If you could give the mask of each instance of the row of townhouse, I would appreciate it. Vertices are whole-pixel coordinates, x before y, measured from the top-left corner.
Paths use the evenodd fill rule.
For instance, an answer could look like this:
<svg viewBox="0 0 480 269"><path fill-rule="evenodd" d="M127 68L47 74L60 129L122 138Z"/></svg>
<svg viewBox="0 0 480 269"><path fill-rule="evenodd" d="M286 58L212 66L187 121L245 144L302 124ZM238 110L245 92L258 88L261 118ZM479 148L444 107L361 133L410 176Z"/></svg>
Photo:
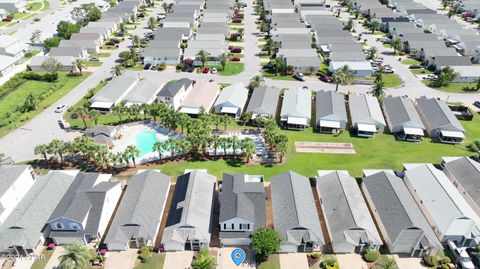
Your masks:
<svg viewBox="0 0 480 269"><path fill-rule="evenodd" d="M62 40L57 48L52 48L47 56L37 56L33 57L29 65L30 69L34 71L43 71L43 63L50 59L56 59L62 66L62 71L71 71L76 69L74 62L76 58L86 59L91 54L95 54L100 52L100 47L107 39L111 38L118 29L120 23L126 22L130 21L130 17L137 12L140 6L144 4L144 0L126 0L120 2L113 7L102 13L101 19L93 22L89 22L86 26L81 28L78 33L73 33L69 40Z"/></svg>
<svg viewBox="0 0 480 269"><path fill-rule="evenodd" d="M52 171L41 177L36 176L29 166L8 165L0 167L0 175L4 182L0 194L0 201L3 209L0 227L0 253L26 255L39 251L47 239L57 244L97 242L111 251L120 251L152 245L162 251L196 250L210 247L213 228L217 225L222 246L249 246L251 233L261 227L270 226L278 231L282 238L280 252L310 252L315 250L330 253L359 253L384 247L388 252L419 257L440 252L445 241L454 240L463 246L476 246L480 240L480 196L476 191L479 187L480 163L466 157L444 157L442 165L422 164L404 164L404 171L363 169L364 176L358 181L343 170L318 170L316 178L311 179L291 171L270 177L269 192L265 189L263 176L225 173L219 187L219 209L214 210L214 200L218 179L204 170L188 170L176 180L171 201L167 201L171 186L170 177L155 170L141 170L128 181L128 185L122 188L120 183L111 181L111 175L96 173L86 173L75 170ZM158 241L160 225L163 221L165 226ZM219 214L218 223L214 222L214 214Z"/></svg>

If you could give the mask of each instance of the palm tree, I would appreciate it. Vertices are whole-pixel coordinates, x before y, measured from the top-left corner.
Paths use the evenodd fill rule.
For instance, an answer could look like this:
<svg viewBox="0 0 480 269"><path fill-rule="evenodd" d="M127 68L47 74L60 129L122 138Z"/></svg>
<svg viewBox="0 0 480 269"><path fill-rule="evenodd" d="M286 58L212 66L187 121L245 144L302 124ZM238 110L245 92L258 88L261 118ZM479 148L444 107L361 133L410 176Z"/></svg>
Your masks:
<svg viewBox="0 0 480 269"><path fill-rule="evenodd" d="M255 153L256 151L256 146L254 142L251 138L246 138L242 140L240 144L240 147L242 151L246 157L246 162L249 163L251 155Z"/></svg>
<svg viewBox="0 0 480 269"><path fill-rule="evenodd" d="M197 59L201 61L202 62L202 66L204 66L206 62L207 62L210 57L210 55L207 51L202 49L203 50L198 51L198 53L196 55Z"/></svg>
<svg viewBox="0 0 480 269"><path fill-rule="evenodd" d="M126 23L120 23L119 25L119 29L120 33L124 35L127 31L125 24Z"/></svg>
<svg viewBox="0 0 480 269"><path fill-rule="evenodd" d="M347 66L349 65L344 65L335 72L332 79L336 84L336 91L338 91L339 84L348 84L352 82L353 80L353 74L352 70Z"/></svg>
<svg viewBox="0 0 480 269"><path fill-rule="evenodd" d="M194 269L207 269L214 268L216 265L216 258L210 255L208 249L201 249L198 253L194 258L190 266Z"/></svg>
<svg viewBox="0 0 480 269"><path fill-rule="evenodd" d="M394 55L395 53L396 55L397 51L401 50L402 46L402 43L400 38L397 37L395 38L391 41L391 46L394 50Z"/></svg>
<svg viewBox="0 0 480 269"><path fill-rule="evenodd" d="M113 108L113 113L117 115L118 115L120 122L120 123L123 122L123 117L121 117L125 114L126 110L126 107L122 104L124 103L120 103Z"/></svg>
<svg viewBox="0 0 480 269"><path fill-rule="evenodd" d="M129 57L127 57L135 63L137 63L140 59L141 55L139 51L137 50L139 49L134 48L130 48L129 51Z"/></svg>
<svg viewBox="0 0 480 269"><path fill-rule="evenodd" d="M157 26L157 21L154 17L150 17L148 23L148 27L149 29L154 30Z"/></svg>
<svg viewBox="0 0 480 269"><path fill-rule="evenodd" d="M47 154L48 148L49 147L45 144L39 144L41 145L37 145L34 149L34 154L38 155L42 155L46 162L48 162Z"/></svg>
<svg viewBox="0 0 480 269"><path fill-rule="evenodd" d="M57 139L53 139L48 145L49 151L51 153L59 156L61 163L64 163L63 156L63 155L65 148L65 142L61 140Z"/></svg>
<svg viewBox="0 0 480 269"><path fill-rule="evenodd" d="M163 141L159 140L155 142L153 146L153 151L157 151L159 154L159 158L161 162L162 159L162 153L163 151L168 149L167 145L165 141Z"/></svg>
<svg viewBox="0 0 480 269"><path fill-rule="evenodd" d="M240 144L240 141L237 136L233 136L232 138L231 136L231 141L233 152L234 157L236 157L236 153L237 149Z"/></svg>
<svg viewBox="0 0 480 269"><path fill-rule="evenodd" d="M170 152L171 153L171 157L173 160L175 153L175 152L177 149L177 140L175 138L171 137L170 136L166 142L167 148Z"/></svg>
<svg viewBox="0 0 480 269"><path fill-rule="evenodd" d="M227 126L232 122L232 118L230 116L226 115L222 115L221 117L223 125L224 125L224 130L227 131Z"/></svg>
<svg viewBox="0 0 480 269"><path fill-rule="evenodd" d="M165 12L165 14L169 13L170 7L165 1L162 5L163 8Z"/></svg>
<svg viewBox="0 0 480 269"><path fill-rule="evenodd" d="M222 68L223 71L229 60L229 58L227 54L226 53L222 53L224 54L219 55L217 59L219 62Z"/></svg>
<svg viewBox="0 0 480 269"><path fill-rule="evenodd" d="M230 140L229 137L220 137L219 140L219 146L223 148L224 152L224 156L228 155L227 154L227 148L228 148L230 144Z"/></svg>
<svg viewBox="0 0 480 269"><path fill-rule="evenodd" d="M32 92L25 97L24 105L23 105L26 110L29 111L36 110L38 105L39 99L39 97L35 94Z"/></svg>
<svg viewBox="0 0 480 269"><path fill-rule="evenodd" d="M375 19L373 20L368 24L368 28L370 29L372 34L376 31L379 30L381 25L379 21Z"/></svg>
<svg viewBox="0 0 480 269"><path fill-rule="evenodd" d="M376 47L372 47L368 49L368 58L372 60L375 60L377 57L378 49Z"/></svg>
<svg viewBox="0 0 480 269"><path fill-rule="evenodd" d="M63 253L59 256L60 268L65 269L84 269L88 267L91 256L89 249L85 246L78 243L69 244L65 245Z"/></svg>
<svg viewBox="0 0 480 269"><path fill-rule="evenodd" d="M132 38L132 44L133 46L138 48L140 45L141 40L139 36L138 35L134 35Z"/></svg>
<svg viewBox="0 0 480 269"><path fill-rule="evenodd" d="M125 151L127 156L132 159L132 161L134 165L135 168L136 166L136 156L137 158L140 154L140 150L134 145L128 145Z"/></svg>
<svg viewBox="0 0 480 269"><path fill-rule="evenodd" d="M382 79L375 81L371 91L372 94L380 100L383 97L384 93L384 88L385 84Z"/></svg>
<svg viewBox="0 0 480 269"><path fill-rule="evenodd" d="M99 125L98 124L98 121L101 115L101 114L98 110L92 109L94 110L89 111L89 119L94 121L95 126Z"/></svg>
<svg viewBox="0 0 480 269"><path fill-rule="evenodd" d="M179 151L182 155L186 155L190 149L190 143L186 140L188 139L180 139L176 141L177 151Z"/></svg>
<svg viewBox="0 0 480 269"><path fill-rule="evenodd" d="M214 156L216 160L217 157L217 151L219 146L220 140L220 136L217 134L213 134L211 137L210 141L211 143L212 148L213 146L214 152Z"/></svg>
<svg viewBox="0 0 480 269"><path fill-rule="evenodd" d="M125 67L122 65L118 64L113 67L112 66L111 72L112 76L119 76L123 75L123 74L125 71Z"/></svg>
<svg viewBox="0 0 480 269"><path fill-rule="evenodd" d="M84 130L88 129L87 128L87 124L86 119L89 119L89 109L84 106L79 106L75 112L78 118L80 118L83 122L84 126Z"/></svg>
<svg viewBox="0 0 480 269"><path fill-rule="evenodd" d="M449 4L449 0L443 0L442 1L441 0L442 4L444 11Z"/></svg>
<svg viewBox="0 0 480 269"><path fill-rule="evenodd" d="M83 74L83 70L87 68L86 61L84 59L78 58L74 58L76 59L72 62L73 66L79 70L80 76L84 75Z"/></svg>

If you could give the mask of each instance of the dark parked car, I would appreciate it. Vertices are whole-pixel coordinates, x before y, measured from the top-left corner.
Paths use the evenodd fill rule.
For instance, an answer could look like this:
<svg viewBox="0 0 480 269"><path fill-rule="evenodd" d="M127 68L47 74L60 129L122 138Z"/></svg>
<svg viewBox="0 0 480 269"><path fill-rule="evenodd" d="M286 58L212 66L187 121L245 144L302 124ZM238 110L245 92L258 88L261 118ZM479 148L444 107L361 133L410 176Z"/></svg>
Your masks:
<svg viewBox="0 0 480 269"><path fill-rule="evenodd" d="M240 62L240 58L235 57L230 59L232 60L230 61L235 62Z"/></svg>
<svg viewBox="0 0 480 269"><path fill-rule="evenodd" d="M242 19L235 19L231 21L233 22L231 23L242 23Z"/></svg>
<svg viewBox="0 0 480 269"><path fill-rule="evenodd" d="M480 108L480 101L476 101L472 104L475 106L479 108Z"/></svg>
<svg viewBox="0 0 480 269"><path fill-rule="evenodd" d="M184 65L182 69L182 72L187 72L189 70L190 66L188 65Z"/></svg>
<svg viewBox="0 0 480 269"><path fill-rule="evenodd" d="M117 44L115 42L111 41L104 43L109 46L114 46Z"/></svg>
<svg viewBox="0 0 480 269"><path fill-rule="evenodd" d="M410 65L409 68L410 69L421 69L422 67L422 65L418 64L412 64L414 65Z"/></svg>
<svg viewBox="0 0 480 269"><path fill-rule="evenodd" d="M195 67L193 66L189 66L188 70L187 71L187 72L192 73L195 69Z"/></svg>
<svg viewBox="0 0 480 269"><path fill-rule="evenodd" d="M147 63L144 67L144 70L150 70L151 66L152 65L148 63L148 65Z"/></svg>
<svg viewBox="0 0 480 269"><path fill-rule="evenodd" d="M332 78L329 76L325 74L320 74L320 77L319 77L321 81L328 83L332 82Z"/></svg>
<svg viewBox="0 0 480 269"><path fill-rule="evenodd" d="M234 48L229 51L232 53L241 53L242 49L241 51L241 48Z"/></svg>

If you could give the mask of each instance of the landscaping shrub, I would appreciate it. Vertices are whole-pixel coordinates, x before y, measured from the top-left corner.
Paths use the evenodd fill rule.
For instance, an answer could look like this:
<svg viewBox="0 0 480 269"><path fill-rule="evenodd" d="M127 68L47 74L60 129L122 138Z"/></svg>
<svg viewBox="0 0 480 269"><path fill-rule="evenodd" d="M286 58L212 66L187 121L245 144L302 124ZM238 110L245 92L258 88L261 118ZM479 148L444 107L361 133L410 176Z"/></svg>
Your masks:
<svg viewBox="0 0 480 269"><path fill-rule="evenodd" d="M19 73L15 75L0 87L0 98L11 90L17 87L24 82L23 75L23 73Z"/></svg>
<svg viewBox="0 0 480 269"><path fill-rule="evenodd" d="M423 260L427 266L433 267L437 265L438 264L438 260L436 256L425 256L423 259Z"/></svg>
<svg viewBox="0 0 480 269"><path fill-rule="evenodd" d="M178 70L182 70L184 66L184 64L183 63L179 63L178 65L177 63L176 69Z"/></svg>
<svg viewBox="0 0 480 269"><path fill-rule="evenodd" d="M50 73L40 74L36 72L28 71L23 74L23 78L29 80L43 81L52 82L57 80L58 78L58 73Z"/></svg>
<svg viewBox="0 0 480 269"><path fill-rule="evenodd" d="M158 65L158 70L161 71L165 70L167 66L166 63L163 62Z"/></svg>
<svg viewBox="0 0 480 269"><path fill-rule="evenodd" d="M150 253L152 252L153 248L154 247L143 246L141 249L140 247L138 259L143 263L147 263L149 261L150 257Z"/></svg>
<svg viewBox="0 0 480 269"><path fill-rule="evenodd" d="M332 257L331 257L324 259L321 263L320 268L333 269L337 269L339 268L338 263L336 259Z"/></svg>
<svg viewBox="0 0 480 269"><path fill-rule="evenodd" d="M451 259L447 256L443 256L445 257L440 257L440 259L438 261L439 264L445 265L451 263Z"/></svg>
<svg viewBox="0 0 480 269"><path fill-rule="evenodd" d="M363 257L365 260L366 261L370 263L375 262L380 256L380 255L379 251L366 251L365 253L364 251Z"/></svg>
<svg viewBox="0 0 480 269"><path fill-rule="evenodd" d="M438 268L443 269L450 269L450 268L447 264L443 264Z"/></svg>

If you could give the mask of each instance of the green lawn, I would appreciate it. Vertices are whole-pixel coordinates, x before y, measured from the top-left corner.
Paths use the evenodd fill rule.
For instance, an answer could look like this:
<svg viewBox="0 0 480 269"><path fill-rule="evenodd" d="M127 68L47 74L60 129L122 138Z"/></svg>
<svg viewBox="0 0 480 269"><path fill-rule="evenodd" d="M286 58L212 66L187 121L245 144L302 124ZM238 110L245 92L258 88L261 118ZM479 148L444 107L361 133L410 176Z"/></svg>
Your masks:
<svg viewBox="0 0 480 269"><path fill-rule="evenodd" d="M362 177L362 169L402 169L403 163L412 162L428 162L439 163L442 156L463 156L472 155L465 147L476 138L480 137L480 116L476 115L473 121L461 121L467 132L466 142L461 145L453 145L433 143L427 138L419 143L415 143L396 141L393 135L379 134L370 139L351 136L347 131L336 138L332 135L315 133L310 129L303 131L282 131L289 137L289 146L286 165L265 166L254 164L245 166L230 160L188 162L181 161L155 166L167 175L176 176L182 174L185 169L198 168L205 168L220 179L224 171L265 175L268 180L271 176L292 170L309 177L315 177L317 169L342 170L348 170L353 177ZM357 154L331 154L299 153L295 152L294 141L352 143Z"/></svg>
<svg viewBox="0 0 480 269"><path fill-rule="evenodd" d="M446 87L434 88L436 90L453 93L471 93L473 92L464 91L464 88L467 87L474 87L478 84L476 83L450 83L450 85ZM422 81L425 85L429 86L430 81L426 80L422 80Z"/></svg>
<svg viewBox="0 0 480 269"><path fill-rule="evenodd" d="M239 74L243 72L244 70L244 65L243 63L235 62L229 62L225 67L225 69L220 71L220 75L225 76L231 76Z"/></svg>
<svg viewBox="0 0 480 269"><path fill-rule="evenodd" d="M104 53L100 53L90 54L90 57L95 58L109 57L112 54L110 53L106 52Z"/></svg>
<svg viewBox="0 0 480 269"><path fill-rule="evenodd" d="M104 45L103 45L99 48L106 50L114 50L118 48L116 46Z"/></svg>
<svg viewBox="0 0 480 269"><path fill-rule="evenodd" d="M6 117L7 113L11 113L15 116L13 118L18 128L21 125L26 121L36 116L46 108L58 100L69 92L91 74L85 72L83 76L70 76L65 73L59 73L59 79L55 82L48 82L28 80L19 85L17 88L0 100L0 138L15 128L14 124L9 124L9 118ZM17 112L17 108L23 104L25 98L34 88L35 94L45 96L45 99L39 102L37 110L24 113Z"/></svg>
<svg viewBox="0 0 480 269"><path fill-rule="evenodd" d="M137 65L130 67L125 68L128 70L139 71L143 70L144 66L141 64L137 64Z"/></svg>
<svg viewBox="0 0 480 269"><path fill-rule="evenodd" d="M25 60L31 59L31 58L41 52L38 50L32 50L28 52L22 57Z"/></svg>
<svg viewBox="0 0 480 269"><path fill-rule="evenodd" d="M395 74L383 74L383 79L386 88L395 88L401 86L403 82L399 76Z"/></svg>
<svg viewBox="0 0 480 269"><path fill-rule="evenodd" d="M278 254L271 254L266 262L264 262L259 265L258 269L280 269L280 265L279 256Z"/></svg>
<svg viewBox="0 0 480 269"><path fill-rule="evenodd" d="M31 12L34 12L38 10L42 7L42 3L40 2L32 2L27 5L27 9Z"/></svg>
<svg viewBox="0 0 480 269"><path fill-rule="evenodd" d="M133 268L135 269L162 269L164 264L165 257L165 253L154 253L148 263L141 263L138 265Z"/></svg>
<svg viewBox="0 0 480 269"><path fill-rule="evenodd" d="M19 13L17 12L9 14L13 16L13 20L19 20L29 15L29 13Z"/></svg>
<svg viewBox="0 0 480 269"><path fill-rule="evenodd" d="M96 61L87 61L86 64L87 67L98 67L102 65L103 63L104 62Z"/></svg>
<svg viewBox="0 0 480 269"><path fill-rule="evenodd" d="M31 267L31 269L44 269L46 265L51 257L54 251L45 249L42 253L41 255L45 255L40 259L36 260Z"/></svg>
<svg viewBox="0 0 480 269"><path fill-rule="evenodd" d="M406 60L402 60L401 63L407 65L421 64L423 63L419 61L414 59L404 59Z"/></svg>
<svg viewBox="0 0 480 269"><path fill-rule="evenodd" d="M50 3L46 0L44 0L43 3L44 5L42 9L40 10L43 11L44 11L48 9L50 5Z"/></svg>
<svg viewBox="0 0 480 269"><path fill-rule="evenodd" d="M434 72L430 70L426 69L410 69L410 71L414 74L418 75L425 74L433 74Z"/></svg>
<svg viewBox="0 0 480 269"><path fill-rule="evenodd" d="M274 73L263 71L263 75L268 78L278 80L296 81L297 81L296 79L291 76L283 76L279 74L277 75Z"/></svg>

